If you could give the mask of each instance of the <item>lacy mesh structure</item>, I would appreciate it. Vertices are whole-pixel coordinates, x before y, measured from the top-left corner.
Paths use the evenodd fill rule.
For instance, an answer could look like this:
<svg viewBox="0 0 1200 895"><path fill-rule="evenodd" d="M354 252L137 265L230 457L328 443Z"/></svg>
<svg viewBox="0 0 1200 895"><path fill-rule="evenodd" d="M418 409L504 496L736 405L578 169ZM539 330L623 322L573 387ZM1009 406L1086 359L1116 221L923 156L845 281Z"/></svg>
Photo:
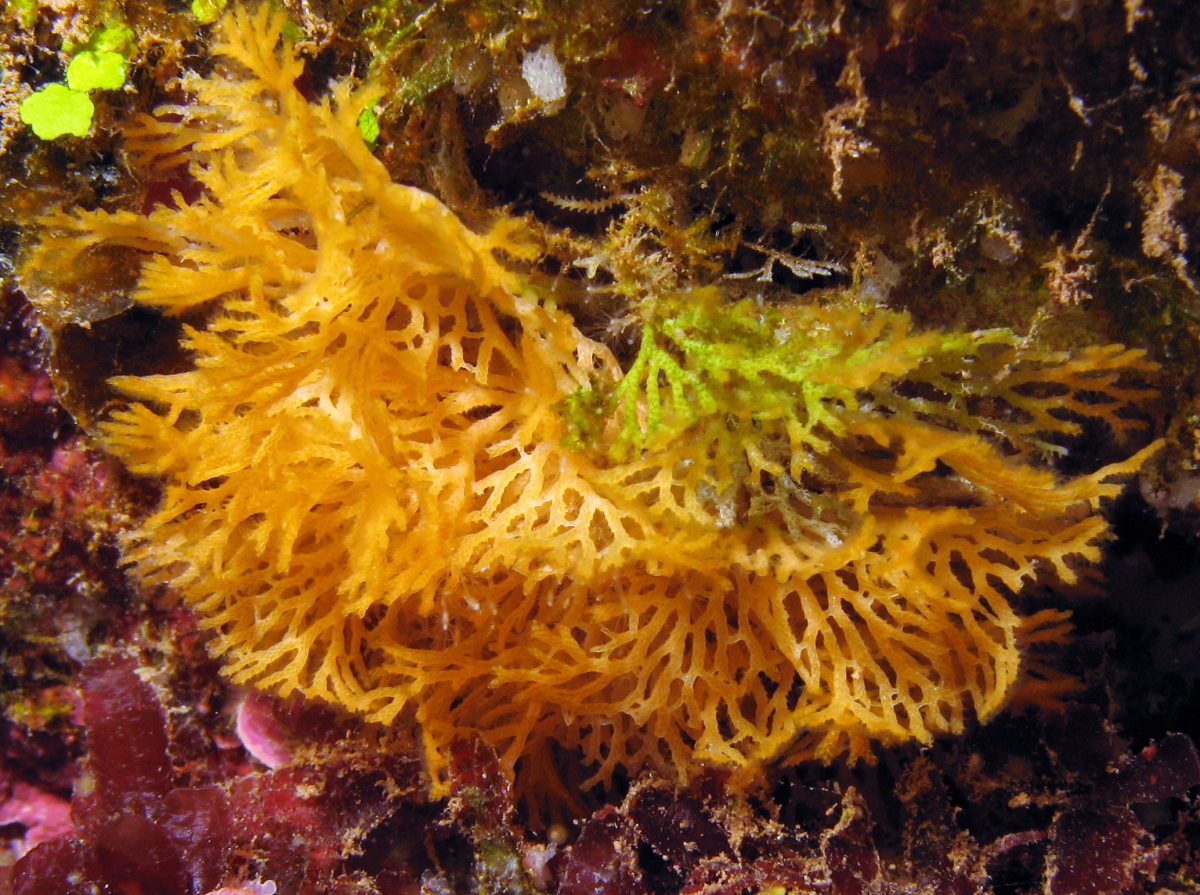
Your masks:
<svg viewBox="0 0 1200 895"><path fill-rule="evenodd" d="M221 26L222 74L184 79L191 103L165 107L130 131L130 151L159 172L186 164L204 196L143 213L98 211L55 214L26 265L26 278L64 269L94 247L125 247L144 255L135 301L173 314L207 310L207 324L184 330L193 368L178 374L116 379L128 403L104 424L103 442L135 472L164 481L163 503L125 542L126 555L143 579L175 587L202 618L233 680L327 700L383 723L414 716L422 730L436 787L453 737L477 730L497 747L509 772L543 781L554 743L581 753L600 781L648 766L683 777L706 762L752 768L781 756L867 757L873 742L927 741L997 713L1019 682L1023 641L1062 635L1065 615L1049 610L1022 619L1011 600L1035 576L1072 580L1080 563L1094 561L1108 525L1094 510L1155 450L1066 481L1036 459L1084 418L1102 419L1121 439L1139 427L1129 409L1150 394L1136 379L1151 368L1138 352L1103 346L1072 356L1030 353L1009 333L915 334L906 315L851 307L769 309L725 302L710 288L664 299L628 372L496 258L531 255L513 220L477 236L430 194L391 182L355 126L374 96L341 83L313 104L293 86L304 65L281 37L282 17L234 12ZM1067 684L1049 673L1039 683L1046 698Z"/></svg>

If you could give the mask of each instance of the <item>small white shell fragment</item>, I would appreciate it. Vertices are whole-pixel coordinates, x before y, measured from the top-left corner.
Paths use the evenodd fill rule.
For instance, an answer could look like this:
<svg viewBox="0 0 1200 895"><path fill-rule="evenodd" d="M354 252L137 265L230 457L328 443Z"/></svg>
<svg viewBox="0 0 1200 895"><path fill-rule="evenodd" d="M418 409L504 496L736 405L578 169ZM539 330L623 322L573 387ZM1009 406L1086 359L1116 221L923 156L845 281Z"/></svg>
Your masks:
<svg viewBox="0 0 1200 895"><path fill-rule="evenodd" d="M534 95L544 103L553 103L566 97L567 87L565 73L551 45L547 43L538 49L526 55L522 64L522 75Z"/></svg>
<svg viewBox="0 0 1200 895"><path fill-rule="evenodd" d="M277 889L274 880L269 880L264 883L257 880L250 880L234 886L225 886L207 893L207 895L276 895Z"/></svg>

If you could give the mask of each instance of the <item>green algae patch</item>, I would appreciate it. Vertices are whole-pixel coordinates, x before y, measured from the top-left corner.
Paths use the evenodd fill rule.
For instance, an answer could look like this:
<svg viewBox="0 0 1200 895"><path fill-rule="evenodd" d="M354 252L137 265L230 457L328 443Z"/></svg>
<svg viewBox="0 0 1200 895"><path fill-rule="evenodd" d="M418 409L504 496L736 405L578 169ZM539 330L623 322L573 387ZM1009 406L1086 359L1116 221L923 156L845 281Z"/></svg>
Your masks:
<svg viewBox="0 0 1200 895"><path fill-rule="evenodd" d="M84 50L72 59L67 68L66 74L67 84L71 90L84 93L94 90L115 90L124 86L127 75L127 60L121 53L110 50Z"/></svg>
<svg viewBox="0 0 1200 895"><path fill-rule="evenodd" d="M368 147L374 148L380 136L381 130L379 120L375 112L369 108L364 108L357 120L357 127Z"/></svg>
<svg viewBox="0 0 1200 895"><path fill-rule="evenodd" d="M192 0L190 7L193 15L203 24L211 24L217 20L227 5L227 0Z"/></svg>
<svg viewBox="0 0 1200 895"><path fill-rule="evenodd" d="M88 133L94 112L94 104L87 94L73 89L61 83L52 83L33 93L21 103L19 113L22 122L30 126L40 139L49 140L68 134L82 137Z"/></svg>

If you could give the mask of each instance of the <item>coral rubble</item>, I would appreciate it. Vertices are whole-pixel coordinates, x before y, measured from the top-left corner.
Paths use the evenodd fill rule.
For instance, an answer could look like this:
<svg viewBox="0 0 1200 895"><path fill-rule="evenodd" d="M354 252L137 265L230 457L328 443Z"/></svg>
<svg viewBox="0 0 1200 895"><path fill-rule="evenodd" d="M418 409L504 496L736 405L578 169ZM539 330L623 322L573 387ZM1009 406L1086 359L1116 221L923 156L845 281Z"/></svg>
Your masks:
<svg viewBox="0 0 1200 895"><path fill-rule="evenodd" d="M1049 609L1023 618L1012 605L1022 587L1039 578L1072 582L1108 532L1097 506L1159 446L1072 478L1051 471L1041 459L1094 423L1123 439L1146 428L1134 411L1150 395L1142 353L1108 345L1069 356L1032 349L1010 332L916 333L906 315L861 306L732 304L713 288L686 289L650 302L640 348L629 369L502 262L536 257L518 222L505 217L480 237L427 192L394 183L363 141L357 122L376 94L339 82L317 103L296 87L304 66L267 10L229 15L221 29L222 73L184 78L191 102L163 107L128 132L133 155L159 175L185 166L204 193L149 210L56 213L24 267L27 287L43 314L69 314L50 274L117 246L143 254L134 301L190 320L184 331L191 370L113 380L129 403L103 425L103 443L137 473L165 480L164 501L125 542L143 580L172 585L198 611L233 680L324 699L385 723L411 713L420 724L436 788L443 792L452 741L479 731L527 788L548 786L556 744L579 751L599 782L646 766L686 778L707 764L754 768L780 756L865 757L874 742L929 741L995 715L1019 686L1023 644L1062 636L1065 614ZM1070 682L1042 668L1024 686L1033 700L1050 701Z"/></svg>

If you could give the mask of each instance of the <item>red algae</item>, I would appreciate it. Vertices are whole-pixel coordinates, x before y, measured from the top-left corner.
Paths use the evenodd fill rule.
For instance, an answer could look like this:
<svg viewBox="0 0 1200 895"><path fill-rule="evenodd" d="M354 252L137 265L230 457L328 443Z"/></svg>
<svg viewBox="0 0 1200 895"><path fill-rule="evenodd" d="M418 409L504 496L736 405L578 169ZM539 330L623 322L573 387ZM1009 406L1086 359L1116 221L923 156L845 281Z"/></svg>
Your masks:
<svg viewBox="0 0 1200 895"><path fill-rule="evenodd" d="M321 892L342 873L347 850L393 812L395 804L423 791L419 767L414 760L386 754L331 754L321 761L260 774L241 774L216 785L193 787L181 785L181 773L173 766L171 728L157 689L143 678L149 671L130 657L113 654L86 664L80 676L89 751L72 806L75 827L67 836L39 844L17 862L12 877L12 892L50 895L87 890L88 886L166 895L207 892L221 885L239 884L249 855L289 892Z"/></svg>
<svg viewBox="0 0 1200 895"><path fill-rule="evenodd" d="M147 810L152 802L159 800L172 788L171 770L167 754L166 715L154 689L137 675L134 659L118 656L111 656L88 663L81 676L84 708L84 722L89 732L89 763L94 782L93 800L105 810Z"/></svg>
<svg viewBox="0 0 1200 895"><path fill-rule="evenodd" d="M268 707L289 740L311 731L308 744L279 769L257 773L193 746L164 709L157 673L127 655L112 654L86 664L80 674L82 715L91 748L73 799L74 828L29 850L17 863L5 895L81 895L90 889L200 895L219 889L280 892L415 895L422 891L576 895L738 895L782 886L799 892L878 893L917 889L950 893L1027 889L1019 880L1045 880L1051 894L1157 891L1194 866L1188 831L1200 827L1200 813L1186 797L1200 782L1200 757L1189 739L1177 734L1130 754L1090 706L1076 706L1065 716L1004 718L956 743L884 768L842 771L840 784L806 772L770 794L771 811L729 786L724 774L704 774L685 787L647 780L635 782L620 804L603 805L583 819L570 844L540 843L522 825L506 775L493 749L480 739L458 740L451 747L449 801L428 804L420 762L406 753L342 741L336 720L300 706ZM29 826L31 836L49 836L49 829Z"/></svg>
<svg viewBox="0 0 1200 895"><path fill-rule="evenodd" d="M632 823L619 812L610 808L599 811L584 823L577 840L553 866L559 882L558 895L641 895L649 891L637 867L636 836Z"/></svg>

